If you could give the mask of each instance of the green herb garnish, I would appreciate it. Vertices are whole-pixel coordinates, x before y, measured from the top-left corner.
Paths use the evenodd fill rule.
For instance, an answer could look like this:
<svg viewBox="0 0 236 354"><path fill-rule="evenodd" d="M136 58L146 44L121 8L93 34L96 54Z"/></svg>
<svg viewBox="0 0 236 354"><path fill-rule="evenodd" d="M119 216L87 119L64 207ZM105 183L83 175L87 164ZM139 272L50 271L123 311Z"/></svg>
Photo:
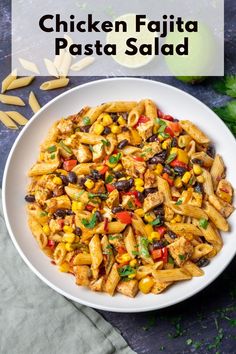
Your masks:
<svg viewBox="0 0 236 354"><path fill-rule="evenodd" d="M207 229L208 224L208 220L203 218L202 217L199 221L199 226L203 228L203 229Z"/></svg>
<svg viewBox="0 0 236 354"><path fill-rule="evenodd" d="M91 229L95 227L97 220L97 218L95 214L93 214L89 222L88 220L83 218L82 220L82 224L87 228Z"/></svg>
<svg viewBox="0 0 236 354"><path fill-rule="evenodd" d="M213 110L224 122L235 136L236 136L236 100L231 100L224 106L213 108Z"/></svg>
<svg viewBox="0 0 236 354"><path fill-rule="evenodd" d="M89 145L89 150L92 152L94 152L94 149L92 145Z"/></svg>
<svg viewBox="0 0 236 354"><path fill-rule="evenodd" d="M101 150L106 146L110 146L110 141L108 140L103 140L101 141L102 143Z"/></svg>
<svg viewBox="0 0 236 354"><path fill-rule="evenodd" d="M60 145L68 154L72 155L73 153L71 149L67 146L66 147L65 143L61 140L59 144L60 144Z"/></svg>
<svg viewBox="0 0 236 354"><path fill-rule="evenodd" d="M45 211L41 211L43 212L40 212L39 216L42 217L47 216L49 214Z"/></svg>
<svg viewBox="0 0 236 354"><path fill-rule="evenodd" d="M177 153L174 153L170 154L166 160L166 164L168 164L172 162L177 156Z"/></svg>
<svg viewBox="0 0 236 354"><path fill-rule="evenodd" d="M162 132L158 134L164 139L166 139L170 137L170 135L168 133Z"/></svg>
<svg viewBox="0 0 236 354"><path fill-rule="evenodd" d="M50 153L52 153L56 151L57 149L58 148L54 145L53 145L49 147L48 147L47 151Z"/></svg>
<svg viewBox="0 0 236 354"><path fill-rule="evenodd" d="M118 153L115 157L115 155L110 156L108 161L110 162L108 163L114 164L118 163L118 162L121 157L121 153Z"/></svg>
<svg viewBox="0 0 236 354"><path fill-rule="evenodd" d="M160 219L159 215L156 219L149 223L153 226L161 224L160 223Z"/></svg>
<svg viewBox="0 0 236 354"><path fill-rule="evenodd" d="M113 181L114 177L113 175L108 175L105 180L105 183L111 183Z"/></svg>
<svg viewBox="0 0 236 354"><path fill-rule="evenodd" d="M133 203L130 201L129 200L127 204L129 208L133 208Z"/></svg>
<svg viewBox="0 0 236 354"><path fill-rule="evenodd" d="M139 252L137 251L132 251L132 254L135 256L139 256Z"/></svg>
<svg viewBox="0 0 236 354"><path fill-rule="evenodd" d="M149 241L148 240L146 237L141 237L140 240L140 252L141 256L145 257L149 257L150 256L148 248Z"/></svg>
<svg viewBox="0 0 236 354"><path fill-rule="evenodd" d="M176 201L175 205L180 205L184 202L180 199L177 201Z"/></svg>
<svg viewBox="0 0 236 354"><path fill-rule="evenodd" d="M88 193L88 198L90 199L97 198L106 199L108 196L108 194L104 193Z"/></svg>
<svg viewBox="0 0 236 354"><path fill-rule="evenodd" d="M181 254L178 255L178 256L181 261L184 261L186 258L186 256Z"/></svg>
<svg viewBox="0 0 236 354"><path fill-rule="evenodd" d="M51 154L50 157L50 159L55 159L55 154Z"/></svg>
<svg viewBox="0 0 236 354"><path fill-rule="evenodd" d="M169 255L168 256L168 263L170 264L174 264L174 262L173 258Z"/></svg>
<svg viewBox="0 0 236 354"><path fill-rule="evenodd" d="M90 118L86 116L86 117L83 118L83 124L86 126L91 125L91 123Z"/></svg>
<svg viewBox="0 0 236 354"><path fill-rule="evenodd" d="M160 126L158 130L158 133L163 133L165 131L167 124L163 121L159 119L158 118L158 123L156 123L160 125Z"/></svg>
<svg viewBox="0 0 236 354"><path fill-rule="evenodd" d="M137 273L136 272L134 268L133 269L130 265L126 265L118 269L119 274L121 277L125 277L129 275Z"/></svg>
<svg viewBox="0 0 236 354"><path fill-rule="evenodd" d="M222 79L217 81L213 86L216 91L223 94L227 95L231 97L236 98L236 75L227 75Z"/></svg>

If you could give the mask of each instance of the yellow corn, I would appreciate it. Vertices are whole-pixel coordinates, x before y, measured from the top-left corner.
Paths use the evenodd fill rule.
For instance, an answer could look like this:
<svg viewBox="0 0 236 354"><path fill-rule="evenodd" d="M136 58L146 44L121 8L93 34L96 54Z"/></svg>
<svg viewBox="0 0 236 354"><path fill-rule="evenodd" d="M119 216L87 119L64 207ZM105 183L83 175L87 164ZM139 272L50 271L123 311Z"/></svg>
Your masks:
<svg viewBox="0 0 236 354"><path fill-rule="evenodd" d="M181 188L183 185L181 178L182 177L177 177L174 182L175 187L177 188Z"/></svg>
<svg viewBox="0 0 236 354"><path fill-rule="evenodd" d="M163 171L163 166L159 163L158 163L155 170L154 171L157 175L161 175Z"/></svg>
<svg viewBox="0 0 236 354"><path fill-rule="evenodd" d="M162 144L162 149L166 150L169 146L171 142L171 138L170 140L169 138L165 140Z"/></svg>
<svg viewBox="0 0 236 354"><path fill-rule="evenodd" d="M193 171L195 175L200 175L202 172L202 168L199 166L201 165L195 164L193 166Z"/></svg>
<svg viewBox="0 0 236 354"><path fill-rule="evenodd" d="M184 236L187 240L192 241L194 239L193 235L188 233L189 234L185 234Z"/></svg>
<svg viewBox="0 0 236 354"><path fill-rule="evenodd" d="M182 217L180 215L176 215L175 219L177 223L178 222L181 222L182 221Z"/></svg>
<svg viewBox="0 0 236 354"><path fill-rule="evenodd" d="M44 159L44 153L42 152L40 152L39 159L39 161L43 161Z"/></svg>
<svg viewBox="0 0 236 354"><path fill-rule="evenodd" d="M191 173L189 172L185 172L182 178L182 182L186 184L188 183L191 177Z"/></svg>
<svg viewBox="0 0 236 354"><path fill-rule="evenodd" d="M85 183L84 184L88 189L92 189L94 187L94 183L91 179L87 179Z"/></svg>
<svg viewBox="0 0 236 354"><path fill-rule="evenodd" d="M62 169L57 169L56 172L62 175L63 175L67 176L68 172Z"/></svg>
<svg viewBox="0 0 236 354"><path fill-rule="evenodd" d="M154 219L154 217L149 214L145 214L144 219L146 222L152 222Z"/></svg>
<svg viewBox="0 0 236 354"><path fill-rule="evenodd" d="M82 211L84 208L84 206L82 202L73 201L72 204L72 211L74 212L78 211Z"/></svg>
<svg viewBox="0 0 236 354"><path fill-rule="evenodd" d="M123 167L121 163L118 163L113 169L115 172L120 171L124 168Z"/></svg>
<svg viewBox="0 0 236 354"><path fill-rule="evenodd" d="M69 263L67 262L63 262L59 267L59 271L64 272L68 272L70 268Z"/></svg>
<svg viewBox="0 0 236 354"><path fill-rule="evenodd" d="M133 212L136 214L141 217L145 216L143 215L145 214L143 209L141 208L137 209Z"/></svg>
<svg viewBox="0 0 236 354"><path fill-rule="evenodd" d="M148 224L144 226L146 233L147 234L149 235L150 234L153 232L153 228L152 225Z"/></svg>
<svg viewBox="0 0 236 354"><path fill-rule="evenodd" d="M63 227L63 231L65 232L72 233L73 232L73 228L70 226L66 225Z"/></svg>
<svg viewBox="0 0 236 354"><path fill-rule="evenodd" d="M175 154L176 153L177 154L179 149L176 147L172 147L170 151L170 154Z"/></svg>
<svg viewBox="0 0 236 354"><path fill-rule="evenodd" d="M102 120L103 127L104 126L108 126L112 124L113 122L113 121L110 115L108 114L104 114Z"/></svg>
<svg viewBox="0 0 236 354"><path fill-rule="evenodd" d="M74 233L70 232L71 233L67 232L69 233L65 233L62 238L62 240L63 242L72 243L74 242L75 238L76 235Z"/></svg>
<svg viewBox="0 0 236 354"><path fill-rule="evenodd" d="M121 256L117 256L116 258L117 262L122 264L123 263L129 262L131 259L130 255L127 253L122 254Z"/></svg>
<svg viewBox="0 0 236 354"><path fill-rule="evenodd" d="M122 126L126 125L126 120L121 116L119 116L118 120L117 120L120 125Z"/></svg>
<svg viewBox="0 0 236 354"><path fill-rule="evenodd" d="M53 179L53 183L57 185L62 185L62 181L60 177L55 176Z"/></svg>
<svg viewBox="0 0 236 354"><path fill-rule="evenodd" d="M137 265L137 261L138 260L134 259L130 261L129 264L131 267L135 267Z"/></svg>
<svg viewBox="0 0 236 354"><path fill-rule="evenodd" d="M159 232L154 231L152 232L151 233L148 237L148 239L151 243L153 240L154 239L160 240L160 236Z"/></svg>
<svg viewBox="0 0 236 354"><path fill-rule="evenodd" d="M153 128L153 133L156 134L158 133L159 125L155 125ZM159 139L159 136L158 137Z"/></svg>
<svg viewBox="0 0 236 354"><path fill-rule="evenodd" d="M178 150L178 154L177 152L178 156L177 157L179 161L180 161L187 164L189 160L189 158L187 154L187 152L185 152L185 151L181 149L176 149Z"/></svg>
<svg viewBox="0 0 236 354"><path fill-rule="evenodd" d="M48 224L45 224L43 227L43 232L48 236L50 233L50 229Z"/></svg>
<svg viewBox="0 0 236 354"><path fill-rule="evenodd" d="M93 130L96 135L101 135L104 129L104 126L102 124L98 123L97 122L94 126L94 130Z"/></svg>
<svg viewBox="0 0 236 354"><path fill-rule="evenodd" d="M219 191L218 194L219 197L226 202L230 203L231 202L231 198L230 194L223 191Z"/></svg>
<svg viewBox="0 0 236 354"><path fill-rule="evenodd" d="M142 139L137 130L132 129L131 131L132 141L133 145L139 145L142 141Z"/></svg>
<svg viewBox="0 0 236 354"><path fill-rule="evenodd" d="M128 276L129 279L134 279L136 277L136 273L134 273L129 275Z"/></svg>
<svg viewBox="0 0 236 354"><path fill-rule="evenodd" d="M205 181L205 180L204 176L201 175L196 178L199 183L204 183Z"/></svg>
<svg viewBox="0 0 236 354"><path fill-rule="evenodd" d="M144 191L144 187L140 186L136 186L136 190L140 192L143 192Z"/></svg>
<svg viewBox="0 0 236 354"><path fill-rule="evenodd" d="M121 132L121 127L117 125L112 125L111 127L111 131L113 134L117 134Z"/></svg>
<svg viewBox="0 0 236 354"><path fill-rule="evenodd" d="M154 284L154 280L149 276L147 276L143 278L139 281L139 289L142 293L147 294L150 292Z"/></svg>
<svg viewBox="0 0 236 354"><path fill-rule="evenodd" d="M134 180L135 186L143 186L144 184L144 183L143 179L139 178L137 178Z"/></svg>
<svg viewBox="0 0 236 354"><path fill-rule="evenodd" d="M74 250L71 244L72 243L66 243L65 246L66 251L70 252Z"/></svg>

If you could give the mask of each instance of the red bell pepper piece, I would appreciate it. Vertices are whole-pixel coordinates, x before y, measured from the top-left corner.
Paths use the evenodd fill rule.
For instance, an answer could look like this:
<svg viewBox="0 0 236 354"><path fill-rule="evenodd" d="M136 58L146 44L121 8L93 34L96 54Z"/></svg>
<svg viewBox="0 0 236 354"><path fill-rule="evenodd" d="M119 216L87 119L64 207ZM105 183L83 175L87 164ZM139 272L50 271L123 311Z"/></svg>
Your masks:
<svg viewBox="0 0 236 354"><path fill-rule="evenodd" d="M144 158L139 156L133 156L133 159L137 161L143 162L144 160Z"/></svg>
<svg viewBox="0 0 236 354"><path fill-rule="evenodd" d="M188 168L187 164L183 162L178 160L179 159L177 159L173 160L170 164L170 166L175 167L182 167L188 169Z"/></svg>
<svg viewBox="0 0 236 354"><path fill-rule="evenodd" d="M162 111L158 109L157 112L157 114L158 118L162 119L164 115Z"/></svg>
<svg viewBox="0 0 236 354"><path fill-rule="evenodd" d="M161 249L155 249L151 251L151 255L154 261L155 260L160 259L162 257L162 253Z"/></svg>
<svg viewBox="0 0 236 354"><path fill-rule="evenodd" d="M165 120L173 122L174 118L170 115L165 115L161 118L164 120Z"/></svg>
<svg viewBox="0 0 236 354"><path fill-rule="evenodd" d="M168 261L168 251L167 247L164 247L160 249L155 249L151 251L151 254L154 261L157 260L161 260L165 263L169 262Z"/></svg>
<svg viewBox="0 0 236 354"><path fill-rule="evenodd" d="M141 201L138 199L138 193L135 189L135 191L131 191L123 193L123 195L132 195L136 198L135 199L134 201L136 206L141 207L142 205Z"/></svg>
<svg viewBox="0 0 236 354"><path fill-rule="evenodd" d="M108 219L106 216L104 219L104 231L107 232L108 232Z"/></svg>
<svg viewBox="0 0 236 354"><path fill-rule="evenodd" d="M72 170L77 164L77 160L76 160L70 159L72 160L68 160L64 161L63 166L64 169L68 172Z"/></svg>
<svg viewBox="0 0 236 354"><path fill-rule="evenodd" d="M142 202L136 197L134 201L136 206L138 207L142 207Z"/></svg>
<svg viewBox="0 0 236 354"><path fill-rule="evenodd" d="M174 181L173 180L167 173L163 173L162 178L166 180L169 184L171 186L175 185L174 184Z"/></svg>
<svg viewBox="0 0 236 354"><path fill-rule="evenodd" d="M132 220L131 214L127 211L122 211L115 214L115 215L119 220L121 223L126 224L131 224Z"/></svg>
<svg viewBox="0 0 236 354"><path fill-rule="evenodd" d="M166 247L164 247L161 249L162 253L162 259L164 263L167 263L168 261L168 248Z"/></svg>
<svg viewBox="0 0 236 354"><path fill-rule="evenodd" d="M106 184L106 188L109 193L113 191L115 188L114 186L110 184Z"/></svg>
<svg viewBox="0 0 236 354"><path fill-rule="evenodd" d="M63 228L64 224L64 219L58 219L57 222L59 225L61 230Z"/></svg>
<svg viewBox="0 0 236 354"><path fill-rule="evenodd" d="M138 126L142 123L145 123L149 121L151 119L143 115L141 115L138 120L138 121L134 127L136 130L137 126Z"/></svg>
<svg viewBox="0 0 236 354"><path fill-rule="evenodd" d="M109 169L108 166L104 166L99 172L101 175L105 174L108 170Z"/></svg>
<svg viewBox="0 0 236 354"><path fill-rule="evenodd" d="M165 128L165 133L169 134L171 137L174 137L174 133L172 129L168 126Z"/></svg>
<svg viewBox="0 0 236 354"><path fill-rule="evenodd" d="M180 122L169 122L168 125L170 129L174 132L178 133L182 131L182 129L179 123Z"/></svg>
<svg viewBox="0 0 236 354"><path fill-rule="evenodd" d="M166 227L162 226L155 226L154 229L156 231L160 234L160 237L162 237L166 231Z"/></svg>
<svg viewBox="0 0 236 354"><path fill-rule="evenodd" d="M89 204L86 205L86 210L91 211L94 209L94 206Z"/></svg>
<svg viewBox="0 0 236 354"><path fill-rule="evenodd" d="M118 246L117 249L118 254L120 255L126 253L126 251L125 247L121 246Z"/></svg>
<svg viewBox="0 0 236 354"><path fill-rule="evenodd" d="M51 240L48 240L47 246L52 250L54 250L55 246L55 241Z"/></svg>

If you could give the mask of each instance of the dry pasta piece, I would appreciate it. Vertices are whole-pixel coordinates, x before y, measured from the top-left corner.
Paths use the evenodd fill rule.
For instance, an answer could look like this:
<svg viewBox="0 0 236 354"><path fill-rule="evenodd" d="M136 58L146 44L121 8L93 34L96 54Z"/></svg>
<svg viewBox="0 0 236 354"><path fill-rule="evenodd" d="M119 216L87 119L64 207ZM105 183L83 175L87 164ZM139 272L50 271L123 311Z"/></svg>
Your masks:
<svg viewBox="0 0 236 354"><path fill-rule="evenodd" d="M10 83L10 84L7 88L7 90L10 90L20 88L27 86L33 81L35 77L34 76L30 76L28 77L24 77L16 79Z"/></svg>
<svg viewBox="0 0 236 354"><path fill-rule="evenodd" d="M33 91L31 91L29 97L29 104L34 113L37 113L40 109L41 107Z"/></svg>
<svg viewBox="0 0 236 354"><path fill-rule="evenodd" d="M73 71L77 72L82 70L91 65L95 60L95 58L91 57L87 57L85 58L84 58L73 64L70 69Z"/></svg>
<svg viewBox="0 0 236 354"><path fill-rule="evenodd" d="M28 123L28 119L24 117L21 113L14 111L7 111L6 114L17 123L22 126Z"/></svg>
<svg viewBox="0 0 236 354"><path fill-rule="evenodd" d="M17 71L15 68L2 82L2 88L1 93L4 93L7 89L10 84L17 78Z"/></svg>
<svg viewBox="0 0 236 354"><path fill-rule="evenodd" d="M62 49L60 52L60 54L55 56L53 63L55 66L58 72L59 72L59 70L63 60L63 58L66 52L65 49Z"/></svg>
<svg viewBox="0 0 236 354"><path fill-rule="evenodd" d="M34 62L21 58L19 58L19 61L23 68L34 73L39 74L40 74L39 70L37 66Z"/></svg>
<svg viewBox="0 0 236 354"><path fill-rule="evenodd" d="M188 120L184 120L180 121L180 124L184 131L185 130L197 143L202 144L206 144L210 142L209 138L194 124Z"/></svg>
<svg viewBox="0 0 236 354"><path fill-rule="evenodd" d="M50 80L52 81L47 81L41 84L40 89L43 90L49 90L61 88L67 86L69 82L69 79L67 78L58 78L60 79Z"/></svg>
<svg viewBox="0 0 236 354"><path fill-rule="evenodd" d="M0 102L4 103L5 104L21 106L25 106L25 104L23 100L19 97L17 96L13 96L2 94L0 94Z"/></svg>
<svg viewBox="0 0 236 354"><path fill-rule="evenodd" d="M7 128L12 129L18 129L17 125L14 122L5 112L1 111L0 112L0 120Z"/></svg>
<svg viewBox="0 0 236 354"><path fill-rule="evenodd" d="M44 58L44 62L46 67L49 74L50 75L58 78L59 76L58 71L54 63L50 60L46 58Z"/></svg>
<svg viewBox="0 0 236 354"><path fill-rule="evenodd" d="M62 62L59 68L59 73L60 77L67 77L68 73L70 69L72 58L71 54L70 53L66 51L63 57L63 58Z"/></svg>

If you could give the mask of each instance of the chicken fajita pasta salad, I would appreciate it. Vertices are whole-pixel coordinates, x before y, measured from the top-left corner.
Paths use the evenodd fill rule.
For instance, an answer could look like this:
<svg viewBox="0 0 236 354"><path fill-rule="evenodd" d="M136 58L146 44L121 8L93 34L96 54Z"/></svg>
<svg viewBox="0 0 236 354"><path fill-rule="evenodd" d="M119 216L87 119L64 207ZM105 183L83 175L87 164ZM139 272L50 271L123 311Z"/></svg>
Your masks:
<svg viewBox="0 0 236 354"><path fill-rule="evenodd" d="M78 113L62 119L53 124L46 139L41 146L38 159L29 172L31 179L26 196L29 226L40 247L60 271L74 275L76 284L88 287L94 291L104 292L113 295L118 292L130 297L135 297L138 292L158 294L176 282L204 275L203 269L223 246L220 231L228 232L229 228L227 219L234 210L232 205L233 189L230 182L226 180L226 170L222 157L215 153L213 145L207 136L194 124L188 120L179 120L163 113L151 99L144 99L138 102L132 101L108 102L95 107L85 107Z"/></svg>

